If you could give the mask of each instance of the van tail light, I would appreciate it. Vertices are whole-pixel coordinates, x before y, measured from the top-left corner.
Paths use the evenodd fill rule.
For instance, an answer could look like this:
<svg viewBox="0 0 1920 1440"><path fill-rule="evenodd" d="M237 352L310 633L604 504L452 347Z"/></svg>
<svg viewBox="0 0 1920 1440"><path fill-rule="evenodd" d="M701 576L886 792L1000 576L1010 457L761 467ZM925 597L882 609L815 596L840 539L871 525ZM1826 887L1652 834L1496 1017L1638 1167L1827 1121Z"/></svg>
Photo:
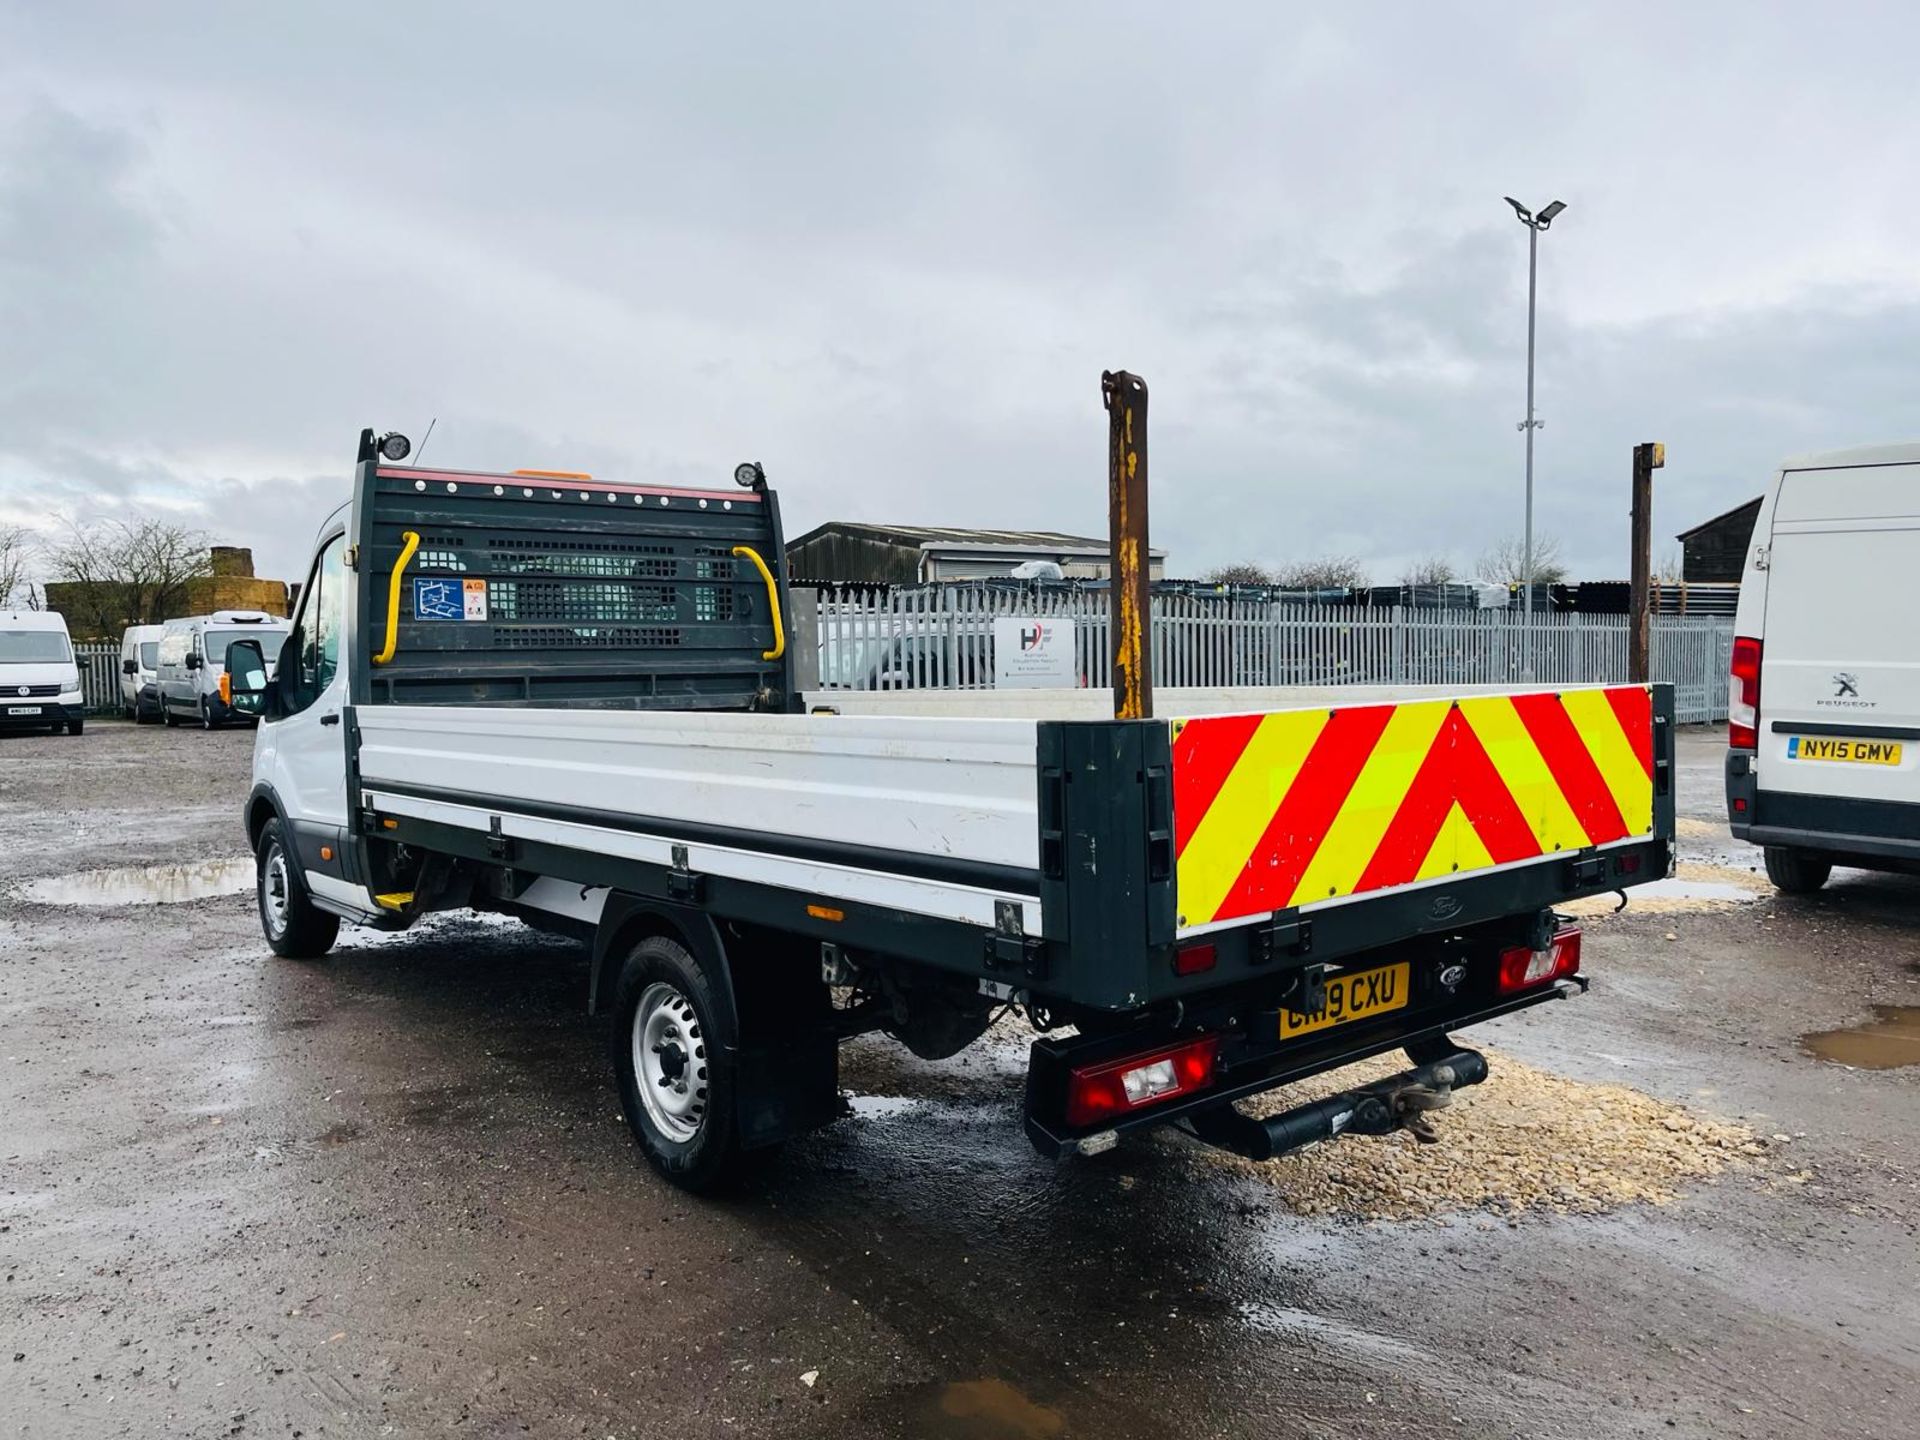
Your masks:
<svg viewBox="0 0 1920 1440"><path fill-rule="evenodd" d="M1568 927L1557 932L1543 951L1523 946L1504 950L1500 957L1498 988L1503 993L1513 993L1527 990L1577 974L1580 968L1582 935L1578 927Z"/></svg>
<svg viewBox="0 0 1920 1440"><path fill-rule="evenodd" d="M1729 745L1731 749L1758 750L1758 738L1762 641L1756 638L1736 636L1733 641L1729 683Z"/></svg>
<svg viewBox="0 0 1920 1440"><path fill-rule="evenodd" d="M1096 1126L1153 1104L1206 1089L1214 1083L1219 1036L1210 1035L1180 1045L1070 1069L1065 1118L1075 1128Z"/></svg>

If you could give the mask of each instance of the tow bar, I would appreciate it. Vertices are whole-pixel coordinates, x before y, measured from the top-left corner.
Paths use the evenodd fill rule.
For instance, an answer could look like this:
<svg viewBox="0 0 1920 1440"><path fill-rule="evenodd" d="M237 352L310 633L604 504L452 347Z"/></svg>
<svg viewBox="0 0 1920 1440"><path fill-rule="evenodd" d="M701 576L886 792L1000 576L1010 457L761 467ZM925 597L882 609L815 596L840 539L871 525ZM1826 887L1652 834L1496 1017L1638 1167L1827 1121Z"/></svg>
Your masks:
<svg viewBox="0 0 1920 1440"><path fill-rule="evenodd" d="M1229 1103L1188 1116L1195 1135L1205 1142L1253 1160L1269 1160L1301 1148L1348 1134L1382 1135L1405 1127L1424 1143L1439 1139L1426 1114L1449 1105L1454 1089L1483 1082L1489 1072L1485 1057L1477 1051L1460 1049L1384 1079L1262 1119L1246 1116Z"/></svg>

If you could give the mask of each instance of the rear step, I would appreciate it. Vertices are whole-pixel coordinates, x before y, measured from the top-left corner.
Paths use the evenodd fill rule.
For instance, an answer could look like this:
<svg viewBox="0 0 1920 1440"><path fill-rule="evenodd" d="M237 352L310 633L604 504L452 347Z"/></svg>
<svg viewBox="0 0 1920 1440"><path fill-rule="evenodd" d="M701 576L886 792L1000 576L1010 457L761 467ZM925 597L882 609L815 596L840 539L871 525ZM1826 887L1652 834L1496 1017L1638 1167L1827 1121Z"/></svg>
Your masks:
<svg viewBox="0 0 1920 1440"><path fill-rule="evenodd" d="M1482 1082L1488 1075L1487 1059L1477 1051L1460 1049L1384 1079L1262 1119L1244 1115L1230 1103L1193 1113L1186 1117L1198 1139L1253 1160L1270 1160L1301 1148L1347 1134L1383 1135L1407 1127L1424 1141L1437 1138L1424 1118L1427 1111L1448 1105L1454 1089Z"/></svg>

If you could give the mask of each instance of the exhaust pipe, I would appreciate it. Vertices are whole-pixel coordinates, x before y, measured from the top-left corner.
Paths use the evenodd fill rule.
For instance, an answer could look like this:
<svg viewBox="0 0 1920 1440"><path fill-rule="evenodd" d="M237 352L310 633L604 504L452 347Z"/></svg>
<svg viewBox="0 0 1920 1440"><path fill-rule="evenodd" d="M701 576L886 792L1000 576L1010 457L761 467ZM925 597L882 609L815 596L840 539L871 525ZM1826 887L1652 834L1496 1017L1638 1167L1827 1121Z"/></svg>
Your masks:
<svg viewBox="0 0 1920 1440"><path fill-rule="evenodd" d="M1424 1141L1439 1138L1425 1118L1427 1112L1449 1104L1454 1089L1483 1082L1489 1073L1485 1057L1478 1052L1461 1049L1394 1075L1260 1120L1244 1115L1229 1103L1188 1117L1199 1139L1252 1160L1266 1161L1310 1145L1349 1134L1381 1135L1406 1127Z"/></svg>

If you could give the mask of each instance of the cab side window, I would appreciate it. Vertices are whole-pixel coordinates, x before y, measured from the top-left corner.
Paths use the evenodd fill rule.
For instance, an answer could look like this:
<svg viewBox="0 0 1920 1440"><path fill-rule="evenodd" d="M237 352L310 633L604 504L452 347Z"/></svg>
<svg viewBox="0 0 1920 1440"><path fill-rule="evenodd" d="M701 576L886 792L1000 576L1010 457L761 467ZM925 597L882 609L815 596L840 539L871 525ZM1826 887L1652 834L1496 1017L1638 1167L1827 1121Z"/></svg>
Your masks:
<svg viewBox="0 0 1920 1440"><path fill-rule="evenodd" d="M345 583L344 560L345 536L338 536L324 548L303 591L285 655L292 663L294 673L282 677L282 711L288 715L309 707L325 691L337 672L344 612Z"/></svg>

